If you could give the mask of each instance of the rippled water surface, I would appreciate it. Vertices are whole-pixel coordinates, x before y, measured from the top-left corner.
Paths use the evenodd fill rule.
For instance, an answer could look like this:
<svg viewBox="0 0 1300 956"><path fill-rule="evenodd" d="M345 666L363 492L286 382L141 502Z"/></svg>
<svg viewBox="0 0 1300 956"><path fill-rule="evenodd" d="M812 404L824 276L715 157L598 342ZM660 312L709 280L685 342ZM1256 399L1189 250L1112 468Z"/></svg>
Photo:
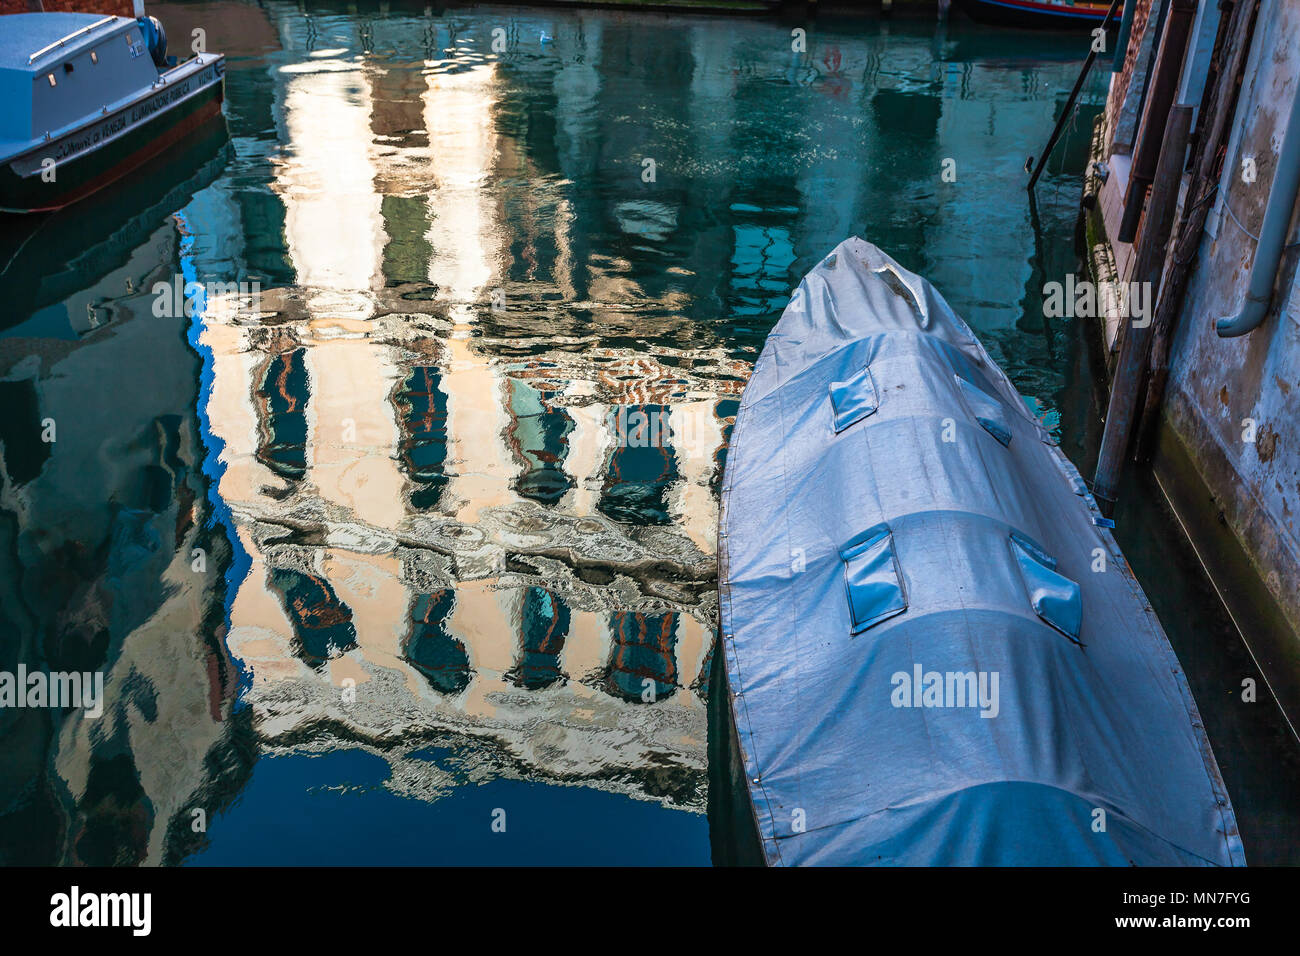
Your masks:
<svg viewBox="0 0 1300 956"><path fill-rule="evenodd" d="M791 22L484 7L425 13L422 5L350 6L269 2L150 6L177 39L204 27L208 48L228 55L226 124L72 215L6 229L0 368L4 489L0 493L0 643L5 665L104 671L107 704L97 721L32 710L0 713L0 860L7 862L709 862L707 705L715 615L717 490L738 397L762 341L801 275L847 234L859 233L934 282L976 328L1051 429L1080 434L1089 414L1081 332L1063 319L1044 324L1039 306L1043 279L1073 269L1078 177L1100 88L1094 83L1032 210L1023 189L1025 156L1038 151L1078 69L1079 39L1002 33L962 22L827 20L810 26L807 52L791 51Z"/></svg>

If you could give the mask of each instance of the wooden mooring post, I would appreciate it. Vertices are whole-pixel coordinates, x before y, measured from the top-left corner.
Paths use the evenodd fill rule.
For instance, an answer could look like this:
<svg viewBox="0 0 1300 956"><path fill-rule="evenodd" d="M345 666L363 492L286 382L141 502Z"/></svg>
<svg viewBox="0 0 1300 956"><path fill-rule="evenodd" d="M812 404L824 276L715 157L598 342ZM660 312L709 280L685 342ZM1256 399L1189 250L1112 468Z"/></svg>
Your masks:
<svg viewBox="0 0 1300 956"><path fill-rule="evenodd" d="M1104 514L1111 515L1117 495L1118 482L1129 444L1153 328L1153 316L1149 310L1139 323L1130 313L1121 324L1122 341L1113 379L1101 448L1092 490ZM1169 113L1147 210L1132 280L1150 290L1149 303L1154 303L1161 277L1168 240L1171 234L1193 111L1191 106L1174 106Z"/></svg>

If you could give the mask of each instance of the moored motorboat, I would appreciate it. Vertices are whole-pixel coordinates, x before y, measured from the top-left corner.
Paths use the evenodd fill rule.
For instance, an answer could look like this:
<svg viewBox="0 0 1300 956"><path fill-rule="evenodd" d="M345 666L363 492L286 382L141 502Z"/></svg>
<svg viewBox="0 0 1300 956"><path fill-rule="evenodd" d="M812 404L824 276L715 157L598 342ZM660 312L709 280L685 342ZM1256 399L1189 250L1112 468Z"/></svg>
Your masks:
<svg viewBox="0 0 1300 956"><path fill-rule="evenodd" d="M1093 29L1102 25L1110 8L1110 3L1084 2L1075 3L1064 0L957 0L957 4L973 19L985 23L1034 29L1054 29L1058 30ZM1118 27L1122 6L1112 19L1111 28Z"/></svg>
<svg viewBox="0 0 1300 956"><path fill-rule="evenodd" d="M112 313L106 308L117 296L130 295L130 286L109 288L109 276L117 276L148 237L171 225L171 215L186 206L195 195L215 181L229 160L230 146L226 125L219 117L173 145L164 156L155 157L118 181L113 188L101 191L57 213L38 216L0 215L0 283L23 275L24 281L8 281L4 307L0 314L0 335L21 323L34 320L42 329L84 333ZM96 308L84 308L87 297L98 303Z"/></svg>
<svg viewBox="0 0 1300 956"><path fill-rule="evenodd" d="M1232 806L1185 677L1163 630L1082 479L973 334L933 287L864 240L850 238L806 276L770 335L742 397L724 472L719 533L720 626L735 746L763 855L769 864L1039 865L1240 865L1245 860Z"/></svg>
<svg viewBox="0 0 1300 956"><path fill-rule="evenodd" d="M75 13L28 13L0 16L0 210L19 213L51 211L62 208L102 188L163 151L220 112L223 93L224 57L206 52L179 63L166 54L165 34L155 19Z"/></svg>

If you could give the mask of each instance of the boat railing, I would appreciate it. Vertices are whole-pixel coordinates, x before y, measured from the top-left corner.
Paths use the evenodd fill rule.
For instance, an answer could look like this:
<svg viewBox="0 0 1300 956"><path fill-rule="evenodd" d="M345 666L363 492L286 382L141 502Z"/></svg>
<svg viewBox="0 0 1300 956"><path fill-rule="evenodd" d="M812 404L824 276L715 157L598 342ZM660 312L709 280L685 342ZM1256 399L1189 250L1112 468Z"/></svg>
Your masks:
<svg viewBox="0 0 1300 956"><path fill-rule="evenodd" d="M69 41L89 33L106 24L114 22L119 18L115 16L108 16L94 23L81 28L42 48L29 56L28 62L29 66L41 57L50 52L65 45Z"/></svg>

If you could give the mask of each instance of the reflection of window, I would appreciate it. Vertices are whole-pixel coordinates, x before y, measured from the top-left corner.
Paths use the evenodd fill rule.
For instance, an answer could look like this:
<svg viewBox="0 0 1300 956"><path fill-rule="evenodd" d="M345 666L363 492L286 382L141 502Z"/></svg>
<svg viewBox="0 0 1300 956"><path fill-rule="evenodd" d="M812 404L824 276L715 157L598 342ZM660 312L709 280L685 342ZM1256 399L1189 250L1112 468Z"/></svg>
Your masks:
<svg viewBox="0 0 1300 956"><path fill-rule="evenodd" d="M739 400L726 398L718 400L714 406L713 413L715 418L721 425L720 443L714 453L715 465L709 486L716 492L720 487L726 464L727 452L739 407Z"/></svg>
<svg viewBox="0 0 1300 956"><path fill-rule="evenodd" d="M649 703L669 697L675 692L678 684L678 675L675 651L677 640L677 614L673 612L658 615L633 612L617 612L611 618L613 645L605 682L607 692L628 701Z"/></svg>
<svg viewBox="0 0 1300 956"><path fill-rule="evenodd" d="M423 196L410 196L384 195L381 201L381 209L387 240L383 252L382 270L389 286L409 284L417 287L409 294L413 297L427 295L428 265L434 252L427 236L429 229L427 197ZM378 111L372 115L376 120L382 115Z"/></svg>
<svg viewBox="0 0 1300 956"><path fill-rule="evenodd" d="M416 487L410 494L411 504L417 509L424 510L436 507L448 480L445 470L447 454L447 396L441 388L440 370L435 366L413 367L395 396L401 437L399 449L405 471Z"/></svg>
<svg viewBox="0 0 1300 956"><path fill-rule="evenodd" d="M789 270L795 260L794 248L788 229L780 225L770 225L748 222L734 225L734 243L731 267L729 312L740 317L779 313L789 297L791 280ZM731 207L738 216L764 213L753 206Z"/></svg>
<svg viewBox="0 0 1300 956"><path fill-rule="evenodd" d="M185 463L180 457L181 434L181 418L175 415L163 415L154 420L148 432L151 442L150 453L154 460L143 468L138 481L136 494L131 497L132 506L146 509L159 514L171 507L186 467Z"/></svg>
<svg viewBox="0 0 1300 956"><path fill-rule="evenodd" d="M356 636L350 608L339 599L327 581L321 576L287 568L274 568L270 574L270 585L279 595L293 627L293 651L305 664L317 669L328 660L356 646Z"/></svg>
<svg viewBox="0 0 1300 956"><path fill-rule="evenodd" d="M641 525L667 524L672 521L665 501L667 489L679 478L673 447L668 405L637 405L618 408L614 418L614 449L610 457L598 509L618 522Z"/></svg>
<svg viewBox="0 0 1300 956"><path fill-rule="evenodd" d="M454 603L454 591L448 587L434 593L417 595L410 608L411 628L403 650L403 658L423 675L436 690L446 694L457 694L468 686L472 672L465 646L461 641L451 635L448 624Z"/></svg>
<svg viewBox="0 0 1300 956"><path fill-rule="evenodd" d="M0 436L0 454L3 458L4 472L14 484L20 486L33 479L39 474L53 447L53 443L42 440L43 428L35 383L30 380L0 382Z"/></svg>
<svg viewBox="0 0 1300 956"><path fill-rule="evenodd" d="M511 377L509 381L510 406L509 410L511 421L508 438L516 457L524 467L515 482L515 489L521 496L550 504L559 500L574 483L561 467L568 452L568 436L573 429L573 421L564 409L549 405L556 392L536 389L526 382Z"/></svg>
<svg viewBox="0 0 1300 956"><path fill-rule="evenodd" d="M132 753L109 744L96 748L90 755L84 792L77 806L80 825L76 827L76 863L92 866L134 866L145 862L149 848L149 837L154 821L153 807L140 781L140 772Z"/></svg>
<svg viewBox="0 0 1300 956"><path fill-rule="evenodd" d="M268 363L261 383L255 395L255 403L258 413L260 434L256 457L276 474L289 480L299 480L305 475L307 430L306 411L310 396L310 385L305 366L305 349L300 347L273 355Z"/></svg>
<svg viewBox="0 0 1300 956"><path fill-rule="evenodd" d="M570 625L570 610L553 593L538 587L528 587L524 594L521 613L521 649L517 663L506 677L516 685L532 690L548 687L566 677L560 669L560 658Z"/></svg>
<svg viewBox="0 0 1300 956"><path fill-rule="evenodd" d="M694 681L690 684L690 688L703 700L707 701L709 698L713 667L715 662L714 653L717 646L716 642L710 642L699 672Z"/></svg>

